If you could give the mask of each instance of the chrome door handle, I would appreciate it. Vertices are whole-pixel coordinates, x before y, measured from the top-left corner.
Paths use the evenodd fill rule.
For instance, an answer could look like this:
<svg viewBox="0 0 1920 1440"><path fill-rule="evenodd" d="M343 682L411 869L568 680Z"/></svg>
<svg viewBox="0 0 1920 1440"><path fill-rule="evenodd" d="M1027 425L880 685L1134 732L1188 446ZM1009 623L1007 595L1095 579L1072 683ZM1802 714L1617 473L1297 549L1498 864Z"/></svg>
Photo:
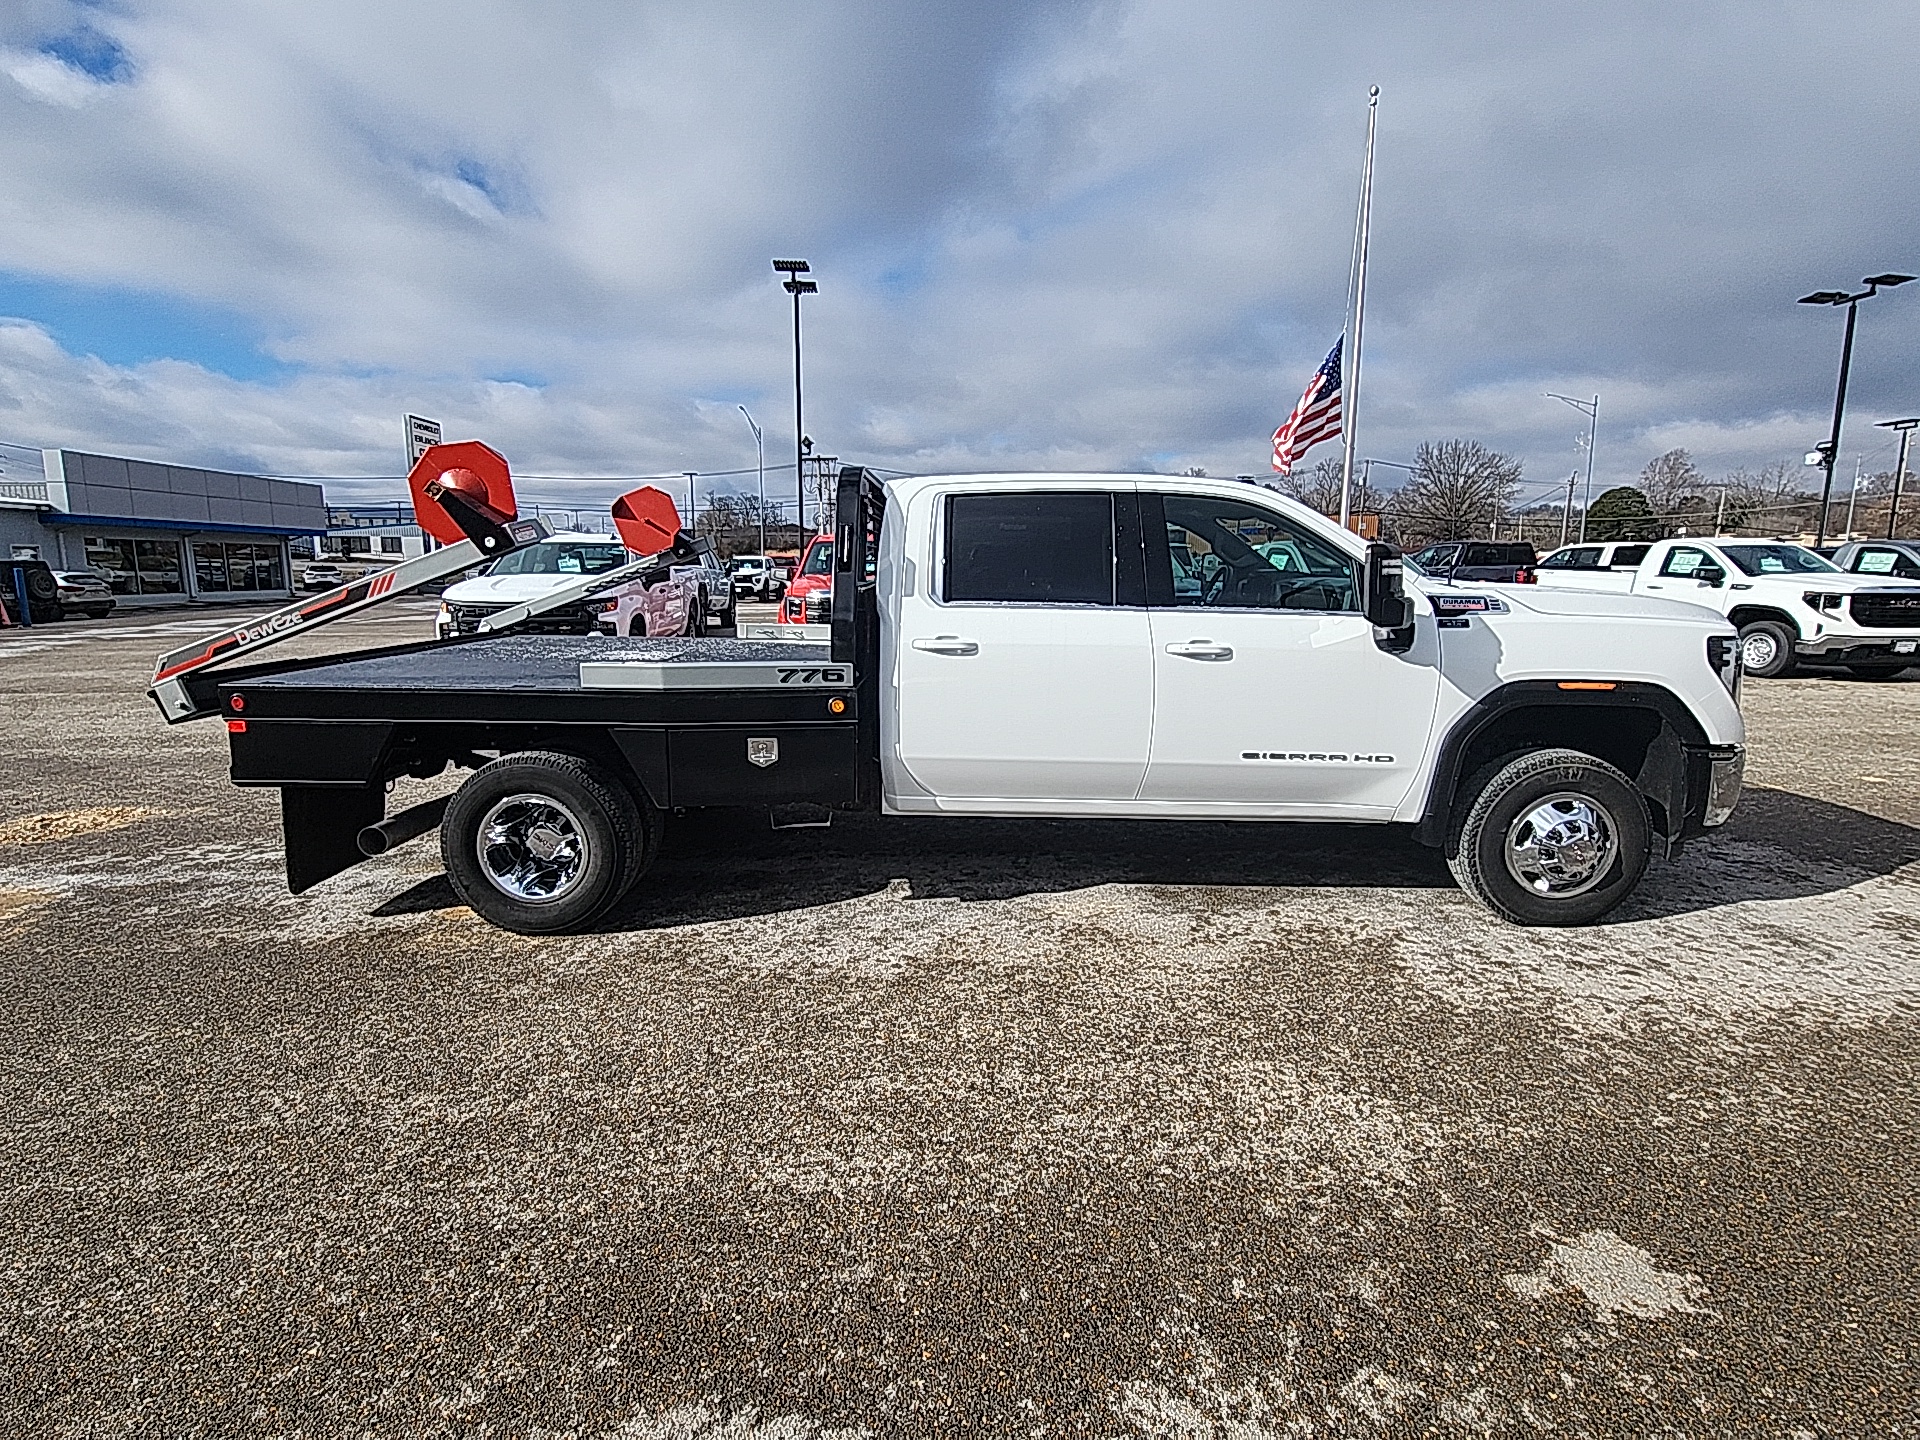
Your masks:
<svg viewBox="0 0 1920 1440"><path fill-rule="evenodd" d="M1187 642L1166 645L1167 654L1207 661L1230 661L1234 653L1230 646L1205 640L1195 640Z"/></svg>
<svg viewBox="0 0 1920 1440"><path fill-rule="evenodd" d="M977 642L953 635L943 635L930 638L918 638L911 641L914 649L937 654L964 656L977 654L979 648Z"/></svg>

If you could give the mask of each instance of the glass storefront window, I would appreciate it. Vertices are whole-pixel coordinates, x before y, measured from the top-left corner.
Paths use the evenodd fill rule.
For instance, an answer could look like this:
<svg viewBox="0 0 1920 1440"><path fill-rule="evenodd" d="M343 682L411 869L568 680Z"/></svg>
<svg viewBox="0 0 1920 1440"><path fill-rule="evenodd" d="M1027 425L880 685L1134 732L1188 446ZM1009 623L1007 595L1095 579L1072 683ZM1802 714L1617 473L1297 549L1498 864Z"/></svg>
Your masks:
<svg viewBox="0 0 1920 1440"><path fill-rule="evenodd" d="M134 542L140 590L142 594L184 593L181 560L181 546L179 540L161 539L139 539Z"/></svg>
<svg viewBox="0 0 1920 1440"><path fill-rule="evenodd" d="M132 539L88 536L84 539L86 565L106 578L115 595L131 595L139 593Z"/></svg>
<svg viewBox="0 0 1920 1440"><path fill-rule="evenodd" d="M196 584L201 593L218 593L228 590L228 572L224 546L216 542L195 542L193 546Z"/></svg>

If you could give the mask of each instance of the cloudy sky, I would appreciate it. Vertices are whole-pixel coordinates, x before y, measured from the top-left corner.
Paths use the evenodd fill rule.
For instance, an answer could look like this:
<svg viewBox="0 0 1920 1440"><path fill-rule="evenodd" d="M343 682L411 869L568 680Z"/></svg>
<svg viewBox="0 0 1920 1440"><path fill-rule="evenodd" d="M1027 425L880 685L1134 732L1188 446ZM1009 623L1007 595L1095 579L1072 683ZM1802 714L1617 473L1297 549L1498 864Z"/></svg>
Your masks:
<svg viewBox="0 0 1920 1440"><path fill-rule="evenodd" d="M295 475L394 475L408 409L496 445L524 474L619 475L751 467L744 403L765 426L771 465L792 447L790 313L769 258L807 256L822 289L807 310L808 429L826 451L896 469L1045 468L1265 472L1268 438L1341 328L1368 84L1382 87L1361 450L1403 461L1421 439L1469 436L1522 456L1532 495L1579 466L1582 417L1542 392L1601 396L1597 481L1629 479L1655 452L1686 445L1709 472L1796 458L1825 432L1843 316L1792 302L1884 270L1920 270L1920 105L1914 104L1920 11L1910 0L1302 5L1274 0L968 0L964 3L431 3L4 0L0 13L0 438ZM1872 420L1920 412L1920 283L1864 304L1843 470L1888 463ZM378 482L328 487L343 500L393 492ZM550 481L537 494L608 493Z"/></svg>

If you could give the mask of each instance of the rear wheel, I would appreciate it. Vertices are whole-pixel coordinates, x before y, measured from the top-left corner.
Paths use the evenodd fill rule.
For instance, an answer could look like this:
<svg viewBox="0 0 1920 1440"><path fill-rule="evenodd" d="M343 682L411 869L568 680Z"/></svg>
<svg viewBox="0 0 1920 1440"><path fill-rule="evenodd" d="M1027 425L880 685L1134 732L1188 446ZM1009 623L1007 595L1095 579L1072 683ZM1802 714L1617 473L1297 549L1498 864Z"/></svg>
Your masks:
<svg viewBox="0 0 1920 1440"><path fill-rule="evenodd" d="M585 928L635 884L657 848L658 818L614 776L593 762L559 752L529 751L505 755L476 771L453 797L441 826L442 853L450 881L463 900L491 924L522 934L572 933Z"/></svg>
<svg viewBox="0 0 1920 1440"><path fill-rule="evenodd" d="M1628 897L1645 873L1652 828L1643 797L1622 772L1598 758L1570 749L1550 749L1497 761L1481 769L1462 790L1463 815L1449 850L1449 865L1460 886L1506 920L1529 926L1579 925L1598 919Z"/></svg>
<svg viewBox="0 0 1920 1440"><path fill-rule="evenodd" d="M1759 678L1776 678L1786 673L1793 665L1794 632L1786 625L1774 620L1757 620L1742 626L1739 631L1742 668L1747 675Z"/></svg>
<svg viewBox="0 0 1920 1440"><path fill-rule="evenodd" d="M688 622L688 634L693 637L704 638L708 632L707 593L703 590L697 593L692 603L692 609Z"/></svg>

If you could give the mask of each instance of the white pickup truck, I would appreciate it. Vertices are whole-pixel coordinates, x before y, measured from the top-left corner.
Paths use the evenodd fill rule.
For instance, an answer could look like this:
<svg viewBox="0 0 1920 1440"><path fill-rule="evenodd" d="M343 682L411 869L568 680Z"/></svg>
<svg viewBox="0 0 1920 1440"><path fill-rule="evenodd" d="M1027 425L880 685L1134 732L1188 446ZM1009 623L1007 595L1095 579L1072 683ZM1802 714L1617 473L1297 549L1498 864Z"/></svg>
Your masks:
<svg viewBox="0 0 1920 1440"><path fill-rule="evenodd" d="M1842 666L1866 679L1890 676L1920 662L1920 585L1883 576L1845 573L1808 548L1787 542L1722 538L1666 540L1646 546L1637 566L1619 568L1617 546L1565 546L1542 559L1535 574L1539 587L1620 592L1686 601L1724 614L1740 633L1743 669L1748 675L1769 678L1785 674L1798 659Z"/></svg>
<svg viewBox="0 0 1920 1440"><path fill-rule="evenodd" d="M1722 617L1656 598L1431 581L1304 506L1249 485L1200 479L1077 474L969 475L882 479L849 467L838 486L829 644L480 634L381 654L298 659L208 674L224 638L163 659L154 693L168 718L227 717L235 783L281 788L290 888L303 890L368 855L437 826L452 885L487 920L521 932L576 932L635 887L662 840L661 813L703 806L765 806L779 823L824 822L837 813L1403 824L1444 853L1462 887L1518 924L1581 924L1605 914L1635 889L1650 858L1729 818L1744 770L1737 639ZM389 784L451 766L474 768L459 791L382 818ZM478 527L476 544L527 544L505 529ZM1308 828L1266 843L1312 846Z"/></svg>

